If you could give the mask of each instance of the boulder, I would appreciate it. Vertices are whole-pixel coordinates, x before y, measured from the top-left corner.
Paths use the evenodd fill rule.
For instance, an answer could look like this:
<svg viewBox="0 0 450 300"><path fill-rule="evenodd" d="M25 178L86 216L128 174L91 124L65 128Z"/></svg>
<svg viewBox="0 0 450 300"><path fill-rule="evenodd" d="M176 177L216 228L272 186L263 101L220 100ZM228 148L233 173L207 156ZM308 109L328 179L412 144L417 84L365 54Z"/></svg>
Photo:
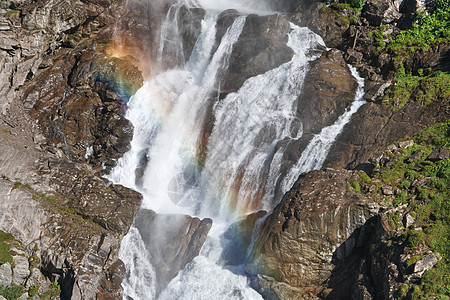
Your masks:
<svg viewBox="0 0 450 300"><path fill-rule="evenodd" d="M442 148L435 150L426 158L429 160L433 162L435 162L446 159L450 157L450 152L448 148Z"/></svg>
<svg viewBox="0 0 450 300"><path fill-rule="evenodd" d="M262 16L254 15L249 15L246 19L246 23L238 40L234 45L229 61L229 65L228 69L224 75L223 84L220 85L222 96L238 90L241 85L249 78L278 67L282 64L290 61L294 54L293 50L286 45L288 40L288 35L290 28L289 22L281 15Z"/></svg>
<svg viewBox="0 0 450 300"><path fill-rule="evenodd" d="M8 262L1 265L0 266L0 285L8 286L12 283L12 279L13 275L10 263L9 264Z"/></svg>
<svg viewBox="0 0 450 300"><path fill-rule="evenodd" d="M151 255L152 264L155 269L157 280L157 294L159 294L163 289L178 273L181 270L195 257L199 254L208 233L212 225L212 220L207 218L202 220L183 215L165 215L157 214L152 211L143 209L137 215L134 225L138 229L141 236L147 249Z"/></svg>
<svg viewBox="0 0 450 300"><path fill-rule="evenodd" d="M439 262L442 258L439 254L432 253L419 260L414 266L414 273L422 273L430 269Z"/></svg>
<svg viewBox="0 0 450 300"><path fill-rule="evenodd" d="M365 17L371 26L378 26L382 24L387 24L399 19L403 16L400 12L400 6L403 1L401 0L391 0L387 1L383 0L374 0L372 1L367 1L362 10L362 16Z"/></svg>
<svg viewBox="0 0 450 300"><path fill-rule="evenodd" d="M28 259L24 256L14 256L13 259L15 266L13 270L13 274L12 283L18 285L20 285L24 283L30 274L29 268L29 264Z"/></svg>
<svg viewBox="0 0 450 300"><path fill-rule="evenodd" d="M322 55L319 59L311 63L309 71L306 76L301 94L299 98L297 111L299 117L303 124L303 132L307 134L311 133L315 134L319 133L321 129L334 123L341 114L343 114L347 106L354 101L356 89L358 85L356 81L344 60L341 52L337 50L330 50Z"/></svg>
<svg viewBox="0 0 450 300"><path fill-rule="evenodd" d="M346 187L350 179L356 180L357 176L356 172L329 169L322 171L314 171L300 176L292 189L286 194L281 202L267 218L264 223L259 237L255 244L245 268L246 273L252 276L259 274L273 277L276 281L286 283L293 287L318 287L331 275L333 256L341 258L352 252L357 242L355 240L347 241L345 246L341 246L357 228L361 227L368 219L377 213L379 207L371 204L356 193L348 191Z"/></svg>

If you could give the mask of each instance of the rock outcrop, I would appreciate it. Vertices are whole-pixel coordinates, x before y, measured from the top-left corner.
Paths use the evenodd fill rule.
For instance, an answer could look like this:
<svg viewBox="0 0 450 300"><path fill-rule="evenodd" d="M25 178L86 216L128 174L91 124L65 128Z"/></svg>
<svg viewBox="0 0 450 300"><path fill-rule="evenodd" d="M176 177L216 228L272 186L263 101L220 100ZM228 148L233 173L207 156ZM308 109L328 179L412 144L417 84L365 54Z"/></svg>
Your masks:
<svg viewBox="0 0 450 300"><path fill-rule="evenodd" d="M337 50L332 50L325 53L318 59L311 63L309 72L307 73L302 91L298 103L298 116L304 125L303 130L304 134L315 134L319 133L321 129L334 123L337 119L345 110L355 97L355 92L358 85L345 62L342 54Z"/></svg>
<svg viewBox="0 0 450 300"><path fill-rule="evenodd" d="M141 204L142 196L121 186L108 185L100 176L128 149L133 127L124 117L124 105L143 82L138 61L130 56L114 57L109 46L116 21L127 14L124 1L1 1L0 90L0 150L0 230L10 234L22 246L14 248L13 262L1 265L3 282L23 285L33 298L45 295L76 299L116 299L121 297L124 267L118 256L120 240L128 231Z"/></svg>
<svg viewBox="0 0 450 300"><path fill-rule="evenodd" d="M220 85L220 90L222 97L228 93L237 91L242 84L249 78L263 73L291 60L294 53L292 49L287 46L288 36L290 28L289 22L281 15L262 16L254 15L248 15L243 30L238 40L233 46L233 50L229 59L229 66L226 74L223 75L223 84Z"/></svg>
<svg viewBox="0 0 450 300"><path fill-rule="evenodd" d="M402 108L394 112L391 107L386 107L376 103L369 103L364 106L353 116L351 121L344 129L342 133L332 147L325 163L325 166L340 166L350 168L360 168L370 171L374 167L369 165L369 160L380 147L386 146L398 140L402 140L415 134L429 126L445 121L448 117L448 111L449 99L444 99L433 102L428 107L416 102L409 102Z"/></svg>
<svg viewBox="0 0 450 300"><path fill-rule="evenodd" d="M253 277L253 283L255 288L267 286L267 277L290 286L288 290L297 288L320 289L321 284L329 278L333 269L333 256L344 257L352 251L357 241L347 242L343 248L341 244L349 238L356 229L360 227L369 219L378 212L378 206L372 204L366 199L360 197L352 191L349 183L357 178L356 172L348 171L338 171L329 169L324 171L315 171L301 176L295 185L284 197L282 201L267 218L262 227L260 235L254 246L245 268L246 272ZM273 299L283 299L282 295L272 290L278 296ZM283 285L278 285L277 290L283 291Z"/></svg>
<svg viewBox="0 0 450 300"><path fill-rule="evenodd" d="M151 263L155 269L157 280L157 289L156 293L159 294L163 289L185 266L189 262L198 255L212 225L212 219L204 219L202 220L183 215L167 215L157 214L150 210L143 209L138 214L135 221L135 227L138 229L147 250L151 255Z"/></svg>

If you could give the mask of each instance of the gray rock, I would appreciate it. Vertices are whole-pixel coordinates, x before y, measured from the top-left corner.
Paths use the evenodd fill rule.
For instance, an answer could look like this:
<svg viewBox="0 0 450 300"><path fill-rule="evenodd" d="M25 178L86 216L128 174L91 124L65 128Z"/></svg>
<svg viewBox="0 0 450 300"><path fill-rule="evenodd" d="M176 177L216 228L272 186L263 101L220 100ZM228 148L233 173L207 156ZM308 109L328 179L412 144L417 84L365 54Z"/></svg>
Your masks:
<svg viewBox="0 0 450 300"><path fill-rule="evenodd" d="M50 286L51 282L47 279L45 277L40 271L39 269L35 268L34 267L31 271L29 276L26 282L26 288L28 288L33 285L39 285L41 288L41 290L48 290Z"/></svg>
<svg viewBox="0 0 450 300"><path fill-rule="evenodd" d="M405 160L405 162L410 163L412 163L420 158L421 158L424 153L423 150L419 150L415 152L410 156L410 157Z"/></svg>
<svg viewBox="0 0 450 300"><path fill-rule="evenodd" d="M403 141L398 143L398 147L402 149L405 149L413 146L414 145L414 141L412 140L406 140L408 141Z"/></svg>
<svg viewBox="0 0 450 300"><path fill-rule="evenodd" d="M404 224L406 228L408 228L414 224L415 222L415 218L411 216L412 215L408 213L404 218Z"/></svg>
<svg viewBox="0 0 450 300"><path fill-rule="evenodd" d="M22 256L14 256L13 259L15 264L15 268L13 270L13 276L12 283L15 284L20 285L18 284L23 284L26 278L30 275L28 259L26 257Z"/></svg>
<svg viewBox="0 0 450 300"><path fill-rule="evenodd" d="M362 12L362 16L366 18L371 26L378 26L382 24L388 24L394 21L399 19L402 15L399 10L402 0L374 0L366 3L363 8Z"/></svg>
<svg viewBox="0 0 450 300"><path fill-rule="evenodd" d="M29 298L29 296L27 292L23 294L17 299L20 300L28 300Z"/></svg>
<svg viewBox="0 0 450 300"><path fill-rule="evenodd" d="M427 255L425 258L417 262L414 267L414 273L422 273L430 269L439 262L442 258L439 254L432 253L432 254Z"/></svg>
<svg viewBox="0 0 450 300"><path fill-rule="evenodd" d="M383 195L387 195L386 196L390 195L394 195L394 189L390 186L382 186L382 189L381 187Z"/></svg>
<svg viewBox="0 0 450 300"><path fill-rule="evenodd" d="M0 285L4 285L7 286L11 284L12 280L12 275L13 277L11 266L9 263L5 263L5 264L0 265Z"/></svg>

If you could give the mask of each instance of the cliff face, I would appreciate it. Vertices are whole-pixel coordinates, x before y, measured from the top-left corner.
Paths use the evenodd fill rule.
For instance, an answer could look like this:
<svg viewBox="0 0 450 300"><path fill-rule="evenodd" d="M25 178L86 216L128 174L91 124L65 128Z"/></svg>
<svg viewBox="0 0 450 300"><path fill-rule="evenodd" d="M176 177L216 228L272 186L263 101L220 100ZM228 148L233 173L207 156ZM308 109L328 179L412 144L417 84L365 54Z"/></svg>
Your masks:
<svg viewBox="0 0 450 300"><path fill-rule="evenodd" d="M142 201L141 195L121 186L109 186L100 176L115 164L112 162L128 150L133 128L124 117L124 105L144 81L136 59L130 56L119 58L111 55L111 44L117 19L127 18L127 10L123 1L62 1L1 1L1 35L0 58L1 63L0 98L0 149L1 172L0 230L13 236L1 242L8 246L4 254L12 261L2 265L2 285L22 285L30 297L56 297L61 291L61 297L76 299L108 299L120 297L124 265L117 257L121 238L127 233Z"/></svg>
<svg viewBox="0 0 450 300"><path fill-rule="evenodd" d="M440 279L448 264L442 254L447 252L440 240L448 229L435 229L446 217L436 216L446 212L448 188L432 182L446 182L448 158L447 152L448 142L449 95L448 58L449 40L445 38L422 48L414 48L420 38L421 22L417 16L424 11L437 21L440 12L415 1L366 1L362 9L355 9L346 4L315 1L311 3L293 1L287 6L298 8L290 16L292 21L309 27L320 34L329 46L341 49L347 63L354 65L365 78L367 104L356 113L332 147L324 166L333 168L300 175L297 182L265 220L259 237L246 264L246 271L250 276L252 286L267 299L407 299L445 294L446 280ZM407 46L401 44L413 33L417 34ZM341 168L367 171L348 171ZM428 173L432 168L438 173ZM395 143L408 138L412 140Z"/></svg>
<svg viewBox="0 0 450 300"><path fill-rule="evenodd" d="M159 27L166 14L169 2L105 0L60 1L52 0L14 0L0 2L0 240L5 261L0 261L0 284L7 286L11 284L22 285L30 297L57 297L79 299L120 299L124 265L117 257L121 238L128 232L142 201L141 195L124 187L107 183L101 178L129 148L133 127L124 116L127 101L143 83L143 78L164 69L183 64L193 48L205 12L201 9L181 9L178 25L183 28L184 50L181 54L169 47L162 49L164 59L157 68ZM385 183L380 176L396 163L391 157L403 154L385 146L411 136L431 125L448 120L448 85L437 92L431 103L422 100L425 91L437 85L436 77L430 77L413 86L412 92L403 99L395 93L400 69L415 75L431 76L437 70L448 70L449 42L437 42L425 50L400 57L386 47L400 32L415 23L417 11L426 11L419 1L367 1L362 9L356 10L333 2L277 0L275 7L287 14L262 17L250 14L230 58L230 67L224 75L221 96L237 91L245 80L285 63L294 55L286 44L290 21L311 28L322 36L332 50L316 49L324 54L311 65L299 101L298 113L305 122L305 137L288 146L291 151L283 158L285 162L297 159L312 136L335 121L353 99L356 84L345 63L353 64L366 79L366 98L369 102L352 119L330 151L326 166L335 168L303 174L263 223L261 233L246 264L252 286L268 299L297 299L314 298L349 299L390 298L402 294L401 288L407 285L405 296L411 296L424 271L434 266L441 258L436 249L424 241L416 249L404 237L418 235L424 225L426 230L433 227L422 220L422 225L412 225L412 207L387 205L403 195L398 182ZM151 223L141 227L150 252L166 252L172 265L167 271L164 260L154 262L165 281L169 281L200 249L210 225L209 221L176 216L182 219L180 227L168 230L181 245L175 249L168 243L158 247ZM236 241L232 251L240 252L250 246L252 228L257 221L256 214L234 229L247 240ZM234 10L220 15L216 40L239 14ZM420 194L431 175L407 188L408 199L422 199ZM202 152L206 152L206 144L214 122L210 115L206 120ZM380 170L366 183L359 173L342 169ZM448 160L448 149L441 145L431 163ZM187 238L179 234L187 227L193 227ZM161 216L152 215L147 221L161 222ZM234 254L225 253L226 259L233 262ZM410 171L427 167L418 163ZM185 29L187 17L195 20ZM432 191L437 195L444 193L438 189Z"/></svg>

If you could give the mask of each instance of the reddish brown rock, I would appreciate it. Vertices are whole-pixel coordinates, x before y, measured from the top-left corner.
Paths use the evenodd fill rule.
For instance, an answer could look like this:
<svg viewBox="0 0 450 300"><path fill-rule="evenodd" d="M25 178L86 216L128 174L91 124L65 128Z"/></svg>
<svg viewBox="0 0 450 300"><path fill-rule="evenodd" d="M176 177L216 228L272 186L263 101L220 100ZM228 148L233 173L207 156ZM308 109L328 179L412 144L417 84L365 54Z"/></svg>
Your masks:
<svg viewBox="0 0 450 300"><path fill-rule="evenodd" d="M265 221L260 235L253 249L245 268L246 272L254 277L258 274L273 277L276 281L285 283L293 287L309 287L320 286L331 274L333 257L344 257L353 250L357 241L346 242L346 246L342 247L342 243L347 240L354 231L361 226L372 216L377 213L378 207L369 203L366 199L360 198L357 193L348 190L347 185L349 180L357 178L356 172L328 169L323 171L314 171L302 176Z"/></svg>
<svg viewBox="0 0 450 300"><path fill-rule="evenodd" d="M304 133L319 133L321 129L334 123L341 114L343 114L346 108L355 99L355 92L358 85L345 62L341 53L337 50L331 50L323 55L315 61L311 63L311 68L307 74L298 104L298 114L300 119L304 125L303 129Z"/></svg>
<svg viewBox="0 0 450 300"><path fill-rule="evenodd" d="M135 221L135 225L141 236L147 249L150 253L152 258L152 264L155 269L157 280L157 294L159 294L168 283L179 273L192 259L198 255L206 239L208 233L212 225L212 220L207 218L202 220L183 215L167 215L157 214L152 211L143 209L138 214Z"/></svg>

